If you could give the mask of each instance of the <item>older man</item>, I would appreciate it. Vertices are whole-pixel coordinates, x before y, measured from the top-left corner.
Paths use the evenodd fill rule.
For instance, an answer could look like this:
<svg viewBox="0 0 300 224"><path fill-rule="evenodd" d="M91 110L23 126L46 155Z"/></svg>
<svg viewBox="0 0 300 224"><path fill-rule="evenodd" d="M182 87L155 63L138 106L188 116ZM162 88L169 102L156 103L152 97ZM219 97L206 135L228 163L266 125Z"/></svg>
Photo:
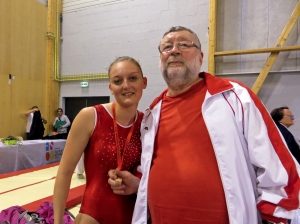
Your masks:
<svg viewBox="0 0 300 224"><path fill-rule="evenodd" d="M200 41L194 32L184 27L173 27L164 34L158 48L160 55L160 68L168 87L159 97L155 99L145 113L141 128L142 148L141 167L142 177L140 183L138 179L126 172L117 170L109 172L109 183L116 194L129 194L135 192L139 184L137 199L132 224L146 224L150 216L153 224L170 223L182 223L186 224L197 223L206 224L210 223L227 224L256 224L261 222L263 217L265 223L286 223L286 219L294 217L294 210L299 207L299 168L288 151L280 134L268 112L255 94L247 87L239 82L216 77L204 72L199 73L203 59ZM122 185L116 181L117 176L123 179Z"/></svg>
<svg viewBox="0 0 300 224"><path fill-rule="evenodd" d="M288 147L292 154L298 162L300 165L300 153L299 140L294 137L292 133L287 129L294 124L294 116L291 111L288 107L285 106L283 107L276 108L272 110L271 115L273 119L283 136L288 146Z"/></svg>

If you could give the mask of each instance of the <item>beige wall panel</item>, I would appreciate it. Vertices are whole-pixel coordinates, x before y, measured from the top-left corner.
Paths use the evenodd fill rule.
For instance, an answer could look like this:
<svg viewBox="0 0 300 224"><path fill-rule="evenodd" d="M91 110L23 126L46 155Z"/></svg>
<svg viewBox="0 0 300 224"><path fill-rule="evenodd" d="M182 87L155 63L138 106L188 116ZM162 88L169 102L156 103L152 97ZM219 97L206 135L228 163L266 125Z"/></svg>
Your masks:
<svg viewBox="0 0 300 224"><path fill-rule="evenodd" d="M0 101L0 112L1 116L0 123L0 138L5 137L11 134L11 112L10 114L11 108L11 85L8 84L8 74L10 73L11 61L11 47L10 43L11 27L11 5L12 1L8 0L1 0L0 15L0 74L0 82L1 86Z"/></svg>
<svg viewBox="0 0 300 224"><path fill-rule="evenodd" d="M49 95L47 96L49 101L54 103L50 104L49 110L49 114L48 115L50 120L49 123L50 123L49 127L49 131L54 131L53 127L52 126L54 120L57 114L56 111L57 107L58 109L59 95L59 83L56 81L51 81L51 85L49 87Z"/></svg>
<svg viewBox="0 0 300 224"><path fill-rule="evenodd" d="M25 127L27 122L27 118L25 117L24 113L28 110L33 106L38 106L40 109L42 114L46 113L46 108L45 103L43 99L44 95L44 85L41 81L35 80L30 80L16 77L13 81L12 102L12 106L14 109L11 115L14 117L18 124L13 125L13 129L18 133L24 137L25 137Z"/></svg>
<svg viewBox="0 0 300 224"><path fill-rule="evenodd" d="M29 48L29 59L30 57L29 66L29 77L37 80L41 80L46 81L46 49L47 45L46 44L47 39L46 35L47 31L47 12L44 6L34 1L30 6L30 11L33 13L30 13L29 18L30 27L29 28L29 42L28 40Z"/></svg>
<svg viewBox="0 0 300 224"><path fill-rule="evenodd" d="M0 138L5 137L11 134L12 134L11 119L12 116L10 112L11 110L11 85L8 84L8 79L7 75L1 75L0 73L1 92L0 95L0 106L1 104L0 111L1 116L0 123Z"/></svg>
<svg viewBox="0 0 300 224"><path fill-rule="evenodd" d="M11 57L11 44L10 40L11 32L11 6L10 8L11 1L9 0L1 0L0 15L0 66L0 75L9 74L10 69Z"/></svg>
<svg viewBox="0 0 300 224"><path fill-rule="evenodd" d="M47 96L46 92L47 80L46 72L47 54L47 39L46 35L47 29L47 7L39 3L35 0L0 0L1 5L0 10L0 81L1 85L0 104L0 124L2 128L0 130L0 137L11 135L19 135L25 138L25 129L27 120L24 113L34 105L39 106L43 115L48 115L48 109L46 103ZM12 81L10 86L8 83L8 74L13 74L15 78ZM58 101L52 104L58 105ZM48 130L48 124L44 127ZM48 121L50 119L45 116Z"/></svg>
<svg viewBox="0 0 300 224"><path fill-rule="evenodd" d="M13 24L12 22L13 33L11 41L12 41L12 63L13 61L12 68L12 73L17 76L23 76L21 77L28 76L29 60L29 43L28 45L29 37L29 26L30 28L29 19L30 9L30 5L28 0L23 1L19 1L15 0L13 7Z"/></svg>

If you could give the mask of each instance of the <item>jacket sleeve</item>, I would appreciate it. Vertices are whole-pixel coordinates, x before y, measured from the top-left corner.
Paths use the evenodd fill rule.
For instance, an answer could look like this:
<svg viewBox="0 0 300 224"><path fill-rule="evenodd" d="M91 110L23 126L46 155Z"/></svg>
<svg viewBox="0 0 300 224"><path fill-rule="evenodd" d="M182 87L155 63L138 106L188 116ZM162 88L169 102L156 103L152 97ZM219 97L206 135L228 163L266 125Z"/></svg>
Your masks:
<svg viewBox="0 0 300 224"><path fill-rule="evenodd" d="M139 165L135 167L132 173L132 174L140 179L142 178L142 173L141 172L140 165Z"/></svg>
<svg viewBox="0 0 300 224"><path fill-rule="evenodd" d="M281 130L281 134L282 133L285 140L290 151L297 161L299 165L300 163L300 150L299 146L295 140L294 136L287 130L283 133Z"/></svg>
<svg viewBox="0 0 300 224"><path fill-rule="evenodd" d="M58 117L56 117L53 123L53 127L55 127L55 124L58 119L56 118Z"/></svg>
<svg viewBox="0 0 300 224"><path fill-rule="evenodd" d="M66 123L66 124L62 126L65 128L66 128L70 126L70 121L66 115L64 115Z"/></svg>
<svg viewBox="0 0 300 224"><path fill-rule="evenodd" d="M288 149L280 132L265 107L256 95L251 90L246 87L244 87L247 91L241 91L239 96L242 104L243 118L243 131L247 144L250 160L256 169L257 183L257 191L258 195L257 202L257 208L261 213L263 219L275 222L283 222L294 217L295 210L299 208L299 198L300 180L299 178L300 168Z"/></svg>

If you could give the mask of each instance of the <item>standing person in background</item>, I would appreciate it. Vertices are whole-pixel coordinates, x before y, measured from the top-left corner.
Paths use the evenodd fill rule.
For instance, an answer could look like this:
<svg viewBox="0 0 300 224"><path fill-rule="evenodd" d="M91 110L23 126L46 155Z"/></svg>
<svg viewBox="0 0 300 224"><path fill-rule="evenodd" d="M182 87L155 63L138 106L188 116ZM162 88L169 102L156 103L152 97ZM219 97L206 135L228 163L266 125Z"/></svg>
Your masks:
<svg viewBox="0 0 300 224"><path fill-rule="evenodd" d="M125 171L110 171L108 181L115 193L123 195L134 192L138 189L136 204L132 224L147 224L149 216L153 224L195 223L208 224L261 224L263 218L263 223L286 223L287 219L292 218L299 207L300 169L294 161L269 113L256 95L245 85L236 81L220 78L204 72L200 72L203 59L200 42L196 34L191 29L180 27L173 27L164 34L158 48L160 55L160 69L168 87L150 106L145 112L141 127L142 154L141 159L142 178L138 185L139 179ZM116 181L118 177L122 177L123 183Z"/></svg>
<svg viewBox="0 0 300 224"><path fill-rule="evenodd" d="M294 125L294 116L291 111L288 107L285 106L283 107L276 108L272 110L271 115L274 121L279 129L285 140L287 144L290 151L295 158L298 162L300 165L300 153L299 140L295 138L291 132L287 129L291 126Z"/></svg>
<svg viewBox="0 0 300 224"><path fill-rule="evenodd" d="M84 165L84 155L83 153L79 161L76 166L75 171L77 180L78 179L83 179L85 178L84 173L85 172Z"/></svg>
<svg viewBox="0 0 300 224"><path fill-rule="evenodd" d="M80 211L75 220L75 224L130 224L136 198L136 194L125 196L114 194L107 182L107 174L109 170L117 168L132 173L140 163L141 150L140 133L140 124L144 113L137 111L138 103L147 84L147 80L143 75L141 68L138 62L132 58L126 56L117 58L109 67L108 71L109 79L109 89L115 98L115 102L88 107L81 110L74 120L66 144L62 157L56 178L54 190L54 216L55 224L62 224L62 219L70 186L71 179L76 165L84 152L84 157L86 180L86 186L81 205Z"/></svg>
<svg viewBox="0 0 300 224"><path fill-rule="evenodd" d="M38 107L37 106L33 106L31 109L24 113L27 118L26 133L27 140L42 139L44 133L44 129L43 124L47 124L47 120L42 116ZM31 124L35 123L34 124L34 125ZM35 114L35 119L34 117Z"/></svg>
<svg viewBox="0 0 300 224"><path fill-rule="evenodd" d="M70 121L67 116L63 114L63 110L62 108L58 108L57 111L57 116L54 121L53 123L53 127L56 128L58 134L56 135L56 139L67 139L68 130L67 129L70 125Z"/></svg>

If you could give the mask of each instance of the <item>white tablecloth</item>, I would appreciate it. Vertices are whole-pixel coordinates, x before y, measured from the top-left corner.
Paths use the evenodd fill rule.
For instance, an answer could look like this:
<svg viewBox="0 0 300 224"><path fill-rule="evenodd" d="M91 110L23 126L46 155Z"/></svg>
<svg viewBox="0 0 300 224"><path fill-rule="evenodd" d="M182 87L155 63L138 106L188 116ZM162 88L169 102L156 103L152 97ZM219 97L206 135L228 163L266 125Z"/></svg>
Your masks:
<svg viewBox="0 0 300 224"><path fill-rule="evenodd" d="M7 146L0 142L0 174L21 170L25 169L44 165L60 161L64 148L66 140L26 140L28 141L23 141L16 145L11 146Z"/></svg>

